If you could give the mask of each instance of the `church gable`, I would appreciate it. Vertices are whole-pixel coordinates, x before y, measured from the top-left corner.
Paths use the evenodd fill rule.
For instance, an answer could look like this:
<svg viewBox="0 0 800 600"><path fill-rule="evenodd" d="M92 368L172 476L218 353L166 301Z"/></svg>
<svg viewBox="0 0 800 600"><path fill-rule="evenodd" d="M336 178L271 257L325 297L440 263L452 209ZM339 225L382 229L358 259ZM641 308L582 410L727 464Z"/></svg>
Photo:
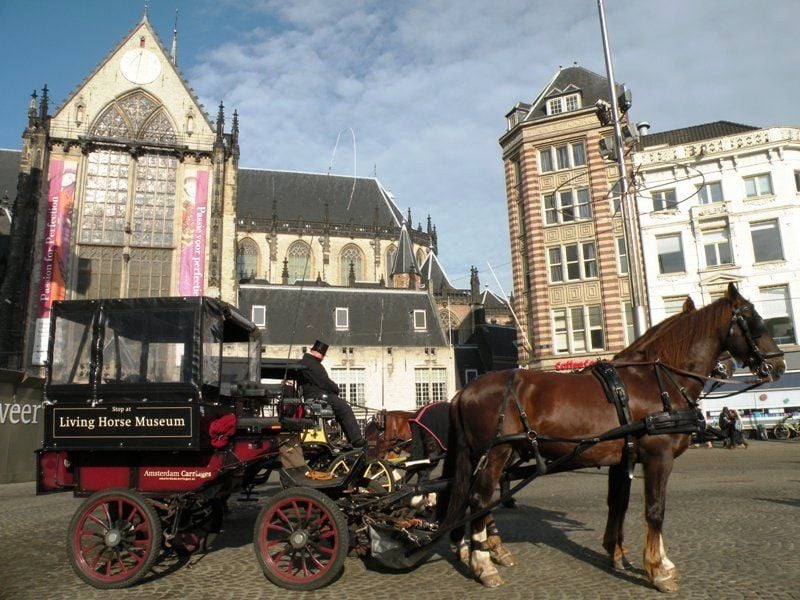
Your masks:
<svg viewBox="0 0 800 600"><path fill-rule="evenodd" d="M109 137L172 144L179 142L193 148L210 147L214 140L214 130L201 106L145 17L127 36L71 94L54 114L51 125L52 136L75 139L80 136Z"/></svg>

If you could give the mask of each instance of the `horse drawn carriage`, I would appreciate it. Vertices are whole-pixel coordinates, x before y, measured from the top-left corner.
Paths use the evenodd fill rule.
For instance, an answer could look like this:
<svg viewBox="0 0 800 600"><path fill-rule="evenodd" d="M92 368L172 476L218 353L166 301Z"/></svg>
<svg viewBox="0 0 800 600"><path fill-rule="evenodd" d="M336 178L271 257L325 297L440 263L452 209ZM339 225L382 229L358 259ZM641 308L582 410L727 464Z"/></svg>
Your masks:
<svg viewBox="0 0 800 600"><path fill-rule="evenodd" d="M87 497L68 526L67 553L73 569L84 581L98 588L125 588L143 579L163 550L194 551L218 529L231 493L250 488L272 470L279 471L283 490L265 500L254 527L254 552L268 580L287 589L312 590L328 584L340 574L348 552L372 557L388 567L409 568L433 551L433 543L448 533L483 585L494 586L502 582L492 562L510 566L515 561L501 541L490 513L499 503L542 474L592 466L609 466L609 516L603 543L615 568L624 568L623 526L634 463L643 464L648 532L643 566L655 588L675 590L676 571L665 552L661 535L666 485L674 458L689 446L690 433L699 426L695 401L724 351L764 379L778 379L785 369L784 359L754 308L732 286L723 298L697 311L688 301L681 313L656 326L610 362L574 375L518 370L486 374L463 389L451 401L451 436L442 477L433 480L394 476L410 463L386 463L364 450L307 463L301 433L314 427L320 408L294 397L294 388L274 391L261 383L260 332L230 305L206 298L75 301L54 304L50 332L50 357L45 388L45 438L37 459L37 493L71 490L76 496ZM495 499L498 483L509 472L516 485ZM471 521L471 555L463 539L463 528ZM427 501L438 492L438 507Z"/></svg>

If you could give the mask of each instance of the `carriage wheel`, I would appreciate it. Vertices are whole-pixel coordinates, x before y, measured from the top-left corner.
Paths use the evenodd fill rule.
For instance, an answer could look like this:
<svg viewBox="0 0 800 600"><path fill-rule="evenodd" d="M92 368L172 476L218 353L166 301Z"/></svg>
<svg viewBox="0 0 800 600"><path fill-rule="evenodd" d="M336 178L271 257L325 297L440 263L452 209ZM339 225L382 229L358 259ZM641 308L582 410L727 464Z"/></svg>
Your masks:
<svg viewBox="0 0 800 600"><path fill-rule="evenodd" d="M353 462L355 461L355 457L341 456L332 461L327 471L335 477L342 477L346 475L350 472Z"/></svg>
<svg viewBox="0 0 800 600"><path fill-rule="evenodd" d="M266 577L273 583L285 589L301 591L315 590L329 584L342 571L349 546L349 537L346 519L336 504L328 497L314 489L295 487L283 491L272 497L259 514L254 531L254 550Z"/></svg>
<svg viewBox="0 0 800 600"><path fill-rule="evenodd" d="M394 470L391 464L384 460L380 459L376 459L368 464L365 470L364 476L370 480L369 487L371 492L388 493L393 491L395 486L395 479L393 475Z"/></svg>
<svg viewBox="0 0 800 600"><path fill-rule="evenodd" d="M773 430L773 434L776 439L783 440L788 439L790 435L790 431L788 427L784 424L777 424Z"/></svg>
<svg viewBox="0 0 800 600"><path fill-rule="evenodd" d="M70 564L77 575L87 583L99 589L117 589L132 586L147 575L160 552L162 532L160 520L154 508L137 492L124 489L112 489L95 493L84 502L72 518L68 531L67 550Z"/></svg>

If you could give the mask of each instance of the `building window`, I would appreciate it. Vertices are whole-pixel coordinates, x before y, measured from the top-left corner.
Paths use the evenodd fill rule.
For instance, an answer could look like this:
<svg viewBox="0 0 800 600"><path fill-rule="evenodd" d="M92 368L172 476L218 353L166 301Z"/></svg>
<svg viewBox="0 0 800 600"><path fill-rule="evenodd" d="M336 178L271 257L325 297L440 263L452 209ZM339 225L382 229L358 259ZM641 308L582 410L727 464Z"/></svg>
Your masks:
<svg viewBox="0 0 800 600"><path fill-rule="evenodd" d="M349 277L351 266L355 275L356 280L363 280L363 254L357 246L353 245L348 245L342 251L340 255L340 285L346 286L349 285Z"/></svg>
<svg viewBox="0 0 800 600"><path fill-rule="evenodd" d="M415 331L422 331L427 329L426 324L426 310L415 309L413 313L413 323Z"/></svg>
<svg viewBox="0 0 800 600"><path fill-rule="evenodd" d="M626 302L624 305L624 316L625 338L625 342L626 346L631 344L636 339L635 332L635 325L634 321L633 308L631 302Z"/></svg>
<svg viewBox="0 0 800 600"><path fill-rule="evenodd" d="M592 218L592 211L590 194L588 188L580 188L578 189L570 189L561 191L557 194L548 194L543 197L545 218L545 223L549 225L573 222L577 220L587 220ZM558 198L558 205L556 205L556 198Z"/></svg>
<svg viewBox="0 0 800 600"><path fill-rule="evenodd" d="M733 263L732 258L729 230L726 228L716 230L706 231L702 233L706 260L706 265L710 267L724 265L729 265Z"/></svg>
<svg viewBox="0 0 800 600"><path fill-rule="evenodd" d="M584 142L583 141L545 148L539 150L539 157L541 172L548 172L578 167L586 165L586 158Z"/></svg>
<svg viewBox="0 0 800 600"><path fill-rule="evenodd" d="M258 267L258 257L259 251L256 242L248 238L240 240L237 251L237 275L239 281L247 279L251 279L257 277Z"/></svg>
<svg viewBox="0 0 800 600"><path fill-rule="evenodd" d="M331 379L339 386L340 390L339 396L348 402L353 405L363 406L366 402L365 389L365 368L331 368Z"/></svg>
<svg viewBox="0 0 800 600"><path fill-rule="evenodd" d="M628 274L628 266L627 247L625 238L621 237L616 239L617 246L618 264L618 270L620 274Z"/></svg>
<svg viewBox="0 0 800 600"><path fill-rule="evenodd" d="M312 258L311 249L307 243L298 240L292 243L287 250L287 265L289 276L289 282L292 283L299 280L306 280L311 278L312 268Z"/></svg>
<svg viewBox="0 0 800 600"><path fill-rule="evenodd" d="M464 383L467 384L474 380L478 378L478 374L479 374L477 369L467 368L464 372Z"/></svg>
<svg viewBox="0 0 800 600"><path fill-rule="evenodd" d="M338 330L345 330L349 329L349 308L345 307L335 307L335 328Z"/></svg>
<svg viewBox="0 0 800 600"><path fill-rule="evenodd" d="M777 220L770 220L750 224L754 256L755 263L783 260L784 256L782 250L781 238L779 226Z"/></svg>
<svg viewBox="0 0 800 600"><path fill-rule="evenodd" d="M574 94L565 97L566 111L572 111L580 109L580 97L578 94Z"/></svg>
<svg viewBox="0 0 800 600"><path fill-rule="evenodd" d="M553 167L552 157L550 148L539 151L540 165L540 171L544 173L545 172L550 172L554 170Z"/></svg>
<svg viewBox="0 0 800 600"><path fill-rule="evenodd" d="M572 149L573 167L582 166L586 164L585 149L583 142L572 144Z"/></svg>
<svg viewBox="0 0 800 600"><path fill-rule="evenodd" d="M441 402L447 400L446 375L446 368L415 368L415 395L416 407L419 408L433 402Z"/></svg>
<svg viewBox="0 0 800 600"><path fill-rule="evenodd" d="M676 193L674 189L665 190L653 192L652 196L653 202L653 211L672 210L677 209Z"/></svg>
<svg viewBox="0 0 800 600"><path fill-rule="evenodd" d="M795 171L794 174L794 178L796 190L798 192L800 192L800 171Z"/></svg>
<svg viewBox="0 0 800 600"><path fill-rule="evenodd" d="M391 276L393 269L394 264L397 254L397 247L394 245L390 245L386 252L386 273L387 285L391 287Z"/></svg>
<svg viewBox="0 0 800 600"><path fill-rule="evenodd" d="M557 353L570 352L584 352L604 349L604 336L601 306L578 306L553 311L553 323L554 345Z"/></svg>
<svg viewBox="0 0 800 600"><path fill-rule="evenodd" d="M251 319L256 326L263 327L266 325L266 307L262 305L253 305L251 309Z"/></svg>
<svg viewBox="0 0 800 600"><path fill-rule="evenodd" d="M660 274L680 273L685 271L684 259L680 234L673 234L669 235L656 237L659 269Z"/></svg>
<svg viewBox="0 0 800 600"><path fill-rule="evenodd" d="M548 115L554 115L559 114L563 112L561 98L556 98L548 101Z"/></svg>
<svg viewBox="0 0 800 600"><path fill-rule="evenodd" d="M788 286L783 285L760 288L761 301L759 305L760 312L770 333L778 344L796 344L796 335L792 317Z"/></svg>
<svg viewBox="0 0 800 600"><path fill-rule="evenodd" d="M701 204L709 204L723 201L721 182L711 182L698 187L698 197Z"/></svg>
<svg viewBox="0 0 800 600"><path fill-rule="evenodd" d="M621 214L621 185L619 181L616 181L610 188L608 194L612 201L613 213L614 216Z"/></svg>
<svg viewBox="0 0 800 600"><path fill-rule="evenodd" d="M766 174L744 178L746 192L746 196L749 198L761 196L772 195L773 191L771 180L771 176L767 174Z"/></svg>
<svg viewBox="0 0 800 600"><path fill-rule="evenodd" d="M553 247L548 249L548 259L551 282L574 281L584 279L594 278L598 276L598 272L596 250L594 242L582 242L584 243Z"/></svg>
<svg viewBox="0 0 800 600"><path fill-rule="evenodd" d="M685 297L663 297L664 308L664 312L665 318L681 312L683 308L683 305L686 299Z"/></svg>

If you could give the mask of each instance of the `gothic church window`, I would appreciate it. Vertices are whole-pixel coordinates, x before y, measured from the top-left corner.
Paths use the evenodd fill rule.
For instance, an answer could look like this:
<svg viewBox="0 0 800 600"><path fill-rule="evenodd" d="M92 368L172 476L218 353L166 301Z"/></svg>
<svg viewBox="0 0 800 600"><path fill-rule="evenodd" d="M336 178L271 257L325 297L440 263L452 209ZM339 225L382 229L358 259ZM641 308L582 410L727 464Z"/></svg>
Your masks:
<svg viewBox="0 0 800 600"><path fill-rule="evenodd" d="M246 279L255 278L258 273L258 256L259 252L257 244L253 240L245 238L239 242L237 254L237 276L240 281Z"/></svg>
<svg viewBox="0 0 800 600"><path fill-rule="evenodd" d="M356 245L347 245L342 251L340 255L340 277L339 281L341 285L345 286L349 284L349 276L351 264L352 264L356 280L364 280L363 269L364 260L362 251Z"/></svg>
<svg viewBox="0 0 800 600"><path fill-rule="evenodd" d="M287 258L289 277L289 282L292 283L298 280L302 280L311 279L312 267L312 262L311 249L305 242L299 241L295 241L290 246L287 252Z"/></svg>

